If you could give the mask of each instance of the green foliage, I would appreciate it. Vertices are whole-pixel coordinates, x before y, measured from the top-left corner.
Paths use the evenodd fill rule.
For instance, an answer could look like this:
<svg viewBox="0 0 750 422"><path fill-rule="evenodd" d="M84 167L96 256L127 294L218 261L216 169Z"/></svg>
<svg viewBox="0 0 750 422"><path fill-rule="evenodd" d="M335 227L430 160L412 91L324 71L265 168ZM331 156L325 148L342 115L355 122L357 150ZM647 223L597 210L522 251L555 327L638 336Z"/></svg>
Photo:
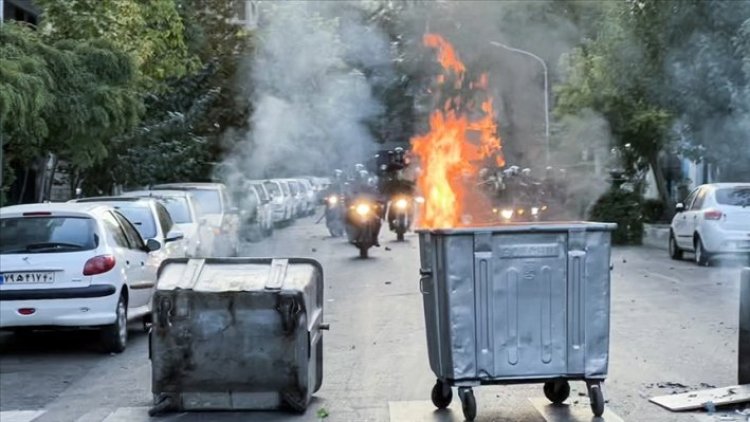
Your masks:
<svg viewBox="0 0 750 422"><path fill-rule="evenodd" d="M118 48L132 56L145 87L151 89L163 89L161 83L171 78L182 77L196 68L198 61L188 53L184 38L184 27L174 0L156 0L148 1L126 0L109 1L93 0L37 0L38 5L44 10L43 19L43 33L52 40L88 40L103 39L111 42Z"/></svg>
<svg viewBox="0 0 750 422"><path fill-rule="evenodd" d="M658 199L648 199L642 202L641 208L641 212L643 217L644 222L649 223L659 223L664 222L665 218L664 217L666 208L664 202Z"/></svg>
<svg viewBox="0 0 750 422"><path fill-rule="evenodd" d="M626 191L618 188L612 188L599 198L591 210L590 217L592 221L617 223L618 227L612 234L612 240L613 244L623 245L634 244L641 244L643 233L643 220L641 216L641 197L635 193Z"/></svg>

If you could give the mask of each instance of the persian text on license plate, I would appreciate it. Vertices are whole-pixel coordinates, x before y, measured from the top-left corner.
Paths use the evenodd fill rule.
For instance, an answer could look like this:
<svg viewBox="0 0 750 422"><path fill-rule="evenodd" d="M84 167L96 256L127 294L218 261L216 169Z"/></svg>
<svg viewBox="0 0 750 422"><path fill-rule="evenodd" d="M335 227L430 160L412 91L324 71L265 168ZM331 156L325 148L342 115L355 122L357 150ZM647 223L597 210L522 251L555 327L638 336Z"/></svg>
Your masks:
<svg viewBox="0 0 750 422"><path fill-rule="evenodd" d="M53 272L19 272L17 273L4 273L0 274L0 284L25 284L48 283L54 283L55 273Z"/></svg>

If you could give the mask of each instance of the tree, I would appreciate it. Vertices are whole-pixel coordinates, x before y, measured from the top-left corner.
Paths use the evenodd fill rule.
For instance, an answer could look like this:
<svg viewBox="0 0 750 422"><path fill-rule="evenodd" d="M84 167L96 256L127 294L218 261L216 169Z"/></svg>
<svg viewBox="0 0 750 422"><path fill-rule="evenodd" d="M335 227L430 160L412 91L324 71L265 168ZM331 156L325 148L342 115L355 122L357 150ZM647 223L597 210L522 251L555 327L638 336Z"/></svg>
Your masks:
<svg viewBox="0 0 750 422"><path fill-rule="evenodd" d="M198 67L197 60L189 54L185 43L183 22L179 14L174 0L137 1L133 0L102 1L98 0L37 0L38 5L44 10L42 32L51 40L86 40L101 39L108 40L120 49L133 57L144 87L151 90L159 90L165 88L160 84L167 80L181 77Z"/></svg>

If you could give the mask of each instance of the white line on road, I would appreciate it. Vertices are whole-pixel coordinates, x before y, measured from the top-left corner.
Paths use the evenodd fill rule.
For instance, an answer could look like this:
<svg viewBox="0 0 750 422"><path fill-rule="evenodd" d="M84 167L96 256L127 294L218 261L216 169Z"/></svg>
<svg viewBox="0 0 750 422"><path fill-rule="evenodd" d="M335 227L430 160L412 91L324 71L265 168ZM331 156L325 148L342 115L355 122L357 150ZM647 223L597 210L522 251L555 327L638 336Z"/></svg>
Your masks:
<svg viewBox="0 0 750 422"><path fill-rule="evenodd" d="M42 410L14 410L10 411L0 411L0 421L5 422L30 422L42 415L46 411Z"/></svg>
<svg viewBox="0 0 750 422"><path fill-rule="evenodd" d="M676 278L664 275L659 273L653 272L647 272L649 275L664 279L665 280L670 281L674 283L681 283L681 280L680 280Z"/></svg>

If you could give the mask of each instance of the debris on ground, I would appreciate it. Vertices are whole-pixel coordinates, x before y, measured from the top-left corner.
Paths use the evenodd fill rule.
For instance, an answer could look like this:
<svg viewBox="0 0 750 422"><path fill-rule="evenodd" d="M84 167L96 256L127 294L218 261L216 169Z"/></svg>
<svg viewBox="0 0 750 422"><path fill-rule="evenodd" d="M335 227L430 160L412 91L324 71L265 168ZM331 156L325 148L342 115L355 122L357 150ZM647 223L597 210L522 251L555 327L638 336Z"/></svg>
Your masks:
<svg viewBox="0 0 750 422"><path fill-rule="evenodd" d="M385 284L388 285L393 284L389 281L386 281Z"/></svg>
<svg viewBox="0 0 750 422"><path fill-rule="evenodd" d="M316 416L320 419L324 419L328 417L329 415L328 411L325 408L321 407L321 409L320 407L316 413Z"/></svg>
<svg viewBox="0 0 750 422"><path fill-rule="evenodd" d="M391 251L391 248L387 246L385 248L386 251Z"/></svg>

